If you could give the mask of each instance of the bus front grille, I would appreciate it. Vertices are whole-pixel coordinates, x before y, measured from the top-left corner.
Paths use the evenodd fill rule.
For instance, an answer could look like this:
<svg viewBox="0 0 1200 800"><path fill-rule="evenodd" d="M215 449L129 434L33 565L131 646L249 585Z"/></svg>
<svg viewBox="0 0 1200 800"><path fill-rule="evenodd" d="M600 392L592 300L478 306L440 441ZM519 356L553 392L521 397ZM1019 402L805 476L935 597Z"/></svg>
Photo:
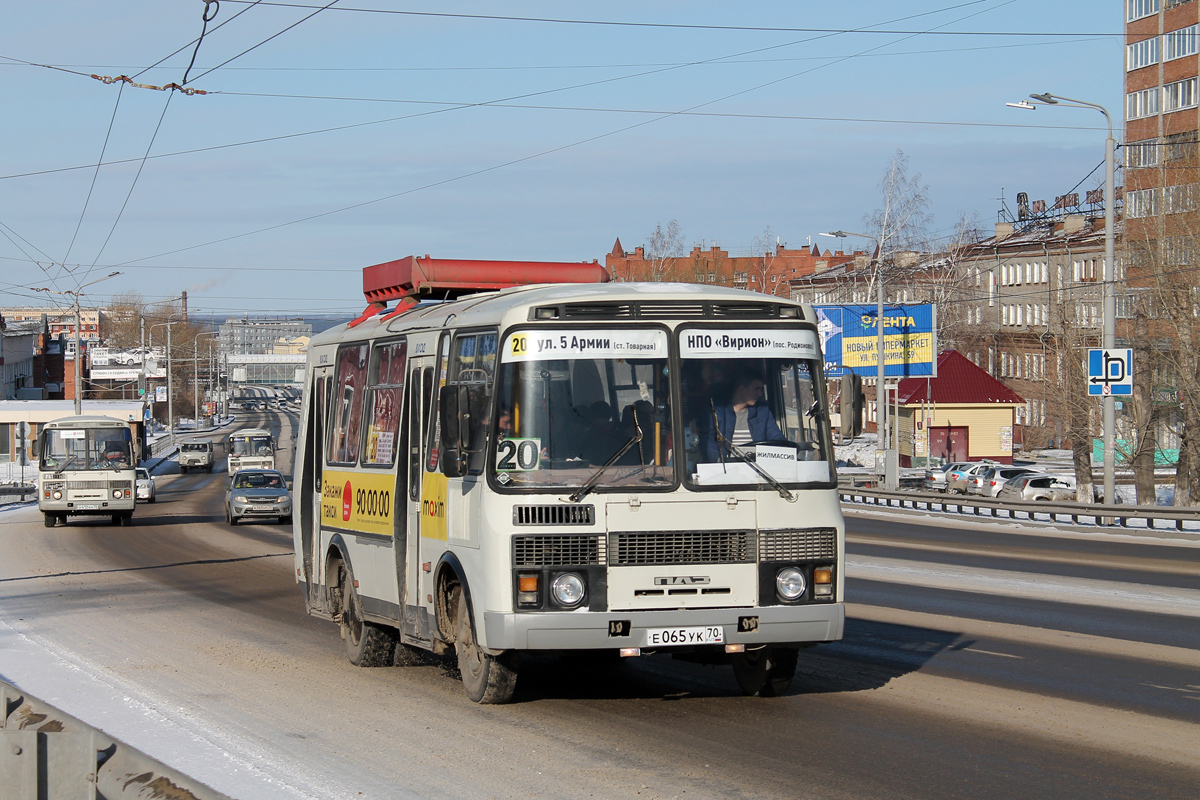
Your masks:
<svg viewBox="0 0 1200 800"><path fill-rule="evenodd" d="M595 509L593 505L563 505L518 505L513 507L513 525L593 525L595 521Z"/></svg>
<svg viewBox="0 0 1200 800"><path fill-rule="evenodd" d="M125 480L71 480L66 482L66 489L76 491L100 491L120 489L121 490L132 489L132 482Z"/></svg>
<svg viewBox="0 0 1200 800"><path fill-rule="evenodd" d="M604 538L600 535L547 535L519 535L513 538L513 564L515 568L600 565L604 563Z"/></svg>
<svg viewBox="0 0 1200 800"><path fill-rule="evenodd" d="M835 559L837 554L836 530L832 529L811 529L807 530L775 530L761 531L759 538L759 556L762 561L781 561L830 560Z"/></svg>
<svg viewBox="0 0 1200 800"><path fill-rule="evenodd" d="M643 532L609 533L609 563L614 566L660 565L672 564L751 563L756 561L755 531L718 531Z"/></svg>

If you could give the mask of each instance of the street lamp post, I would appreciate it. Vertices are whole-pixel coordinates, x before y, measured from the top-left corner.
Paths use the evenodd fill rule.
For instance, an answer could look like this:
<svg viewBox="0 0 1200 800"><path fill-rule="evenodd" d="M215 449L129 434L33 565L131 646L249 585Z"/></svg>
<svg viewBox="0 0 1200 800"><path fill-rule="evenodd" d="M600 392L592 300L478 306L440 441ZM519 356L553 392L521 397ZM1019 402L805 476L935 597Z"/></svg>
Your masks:
<svg viewBox="0 0 1200 800"><path fill-rule="evenodd" d="M173 408L172 375L172 362L171 353L172 349L171 336L171 328L177 321L177 315L171 315L166 322L151 325L151 348L152 346L153 329L157 327L167 327L167 345L166 349L167 361L167 379L166 383L168 408L168 430L173 433L174 429Z"/></svg>
<svg viewBox="0 0 1200 800"><path fill-rule="evenodd" d="M198 378L198 339L202 336L218 336L219 332L200 332L193 338L194 349L193 372L193 385L195 426L197 430L199 429L198 406L198 391L199 387ZM211 341L209 342L210 356L209 381L211 385Z"/></svg>
<svg viewBox="0 0 1200 800"><path fill-rule="evenodd" d="M882 256L879 238L867 234L855 233L839 230L819 235L838 238L857 237L870 239L876 243L875 253L870 262L875 265L875 276L877 287L877 313L876 317L877 339L877 367L876 410L879 445L884 454L883 477L884 488L890 490L898 489L898 467L891 467L896 457L895 451L890 447L890 440L887 434L888 419L885 382L884 331L884 287L880 257Z"/></svg>
<svg viewBox="0 0 1200 800"><path fill-rule="evenodd" d="M39 288L34 290L53 294L72 295L74 299L75 317L75 346L74 371L74 413L79 416L82 412L82 385L80 361L82 356L81 347L81 317L80 296L83 289L122 274L117 270L103 277L77 287L75 290L53 291L47 288Z"/></svg>
<svg viewBox="0 0 1200 800"><path fill-rule="evenodd" d="M1105 223L1105 259L1103 269L1103 298L1102 347L1107 350L1115 349L1116 300L1115 295L1115 199L1115 143L1111 118L1106 108L1098 104L1054 94L1048 92L1028 96L1037 103L1025 101L1006 104L1012 107L1034 110L1040 105L1059 105L1097 110L1104 115L1108 129L1105 147L1104 217ZM1115 398L1110 393L1102 397L1103 427L1103 462L1104 504L1115 503Z"/></svg>

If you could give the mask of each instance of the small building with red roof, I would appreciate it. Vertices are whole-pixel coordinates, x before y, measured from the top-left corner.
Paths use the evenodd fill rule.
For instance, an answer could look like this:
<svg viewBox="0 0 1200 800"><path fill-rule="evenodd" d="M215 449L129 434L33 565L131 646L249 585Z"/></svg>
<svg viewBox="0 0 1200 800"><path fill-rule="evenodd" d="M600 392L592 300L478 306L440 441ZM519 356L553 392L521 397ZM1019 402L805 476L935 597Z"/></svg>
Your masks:
<svg viewBox="0 0 1200 800"><path fill-rule="evenodd" d="M898 384L896 398L900 465L910 467L931 463L989 459L1002 463L1012 464L1017 409L1026 403L1022 397L957 351L947 350L938 355L936 378L915 377L903 379Z"/></svg>

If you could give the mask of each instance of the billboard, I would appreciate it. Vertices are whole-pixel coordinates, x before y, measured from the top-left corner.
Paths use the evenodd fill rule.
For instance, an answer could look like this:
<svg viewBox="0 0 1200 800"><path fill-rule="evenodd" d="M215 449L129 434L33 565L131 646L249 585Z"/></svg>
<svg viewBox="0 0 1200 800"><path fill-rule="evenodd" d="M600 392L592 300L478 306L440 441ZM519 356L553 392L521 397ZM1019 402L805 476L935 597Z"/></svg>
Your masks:
<svg viewBox="0 0 1200 800"><path fill-rule="evenodd" d="M877 356L878 338L877 305L814 305L817 314L827 377L836 377L851 373L866 377L876 377L878 365ZM936 330L936 304L884 305L884 353L885 377L936 377L936 361L938 353Z"/></svg>

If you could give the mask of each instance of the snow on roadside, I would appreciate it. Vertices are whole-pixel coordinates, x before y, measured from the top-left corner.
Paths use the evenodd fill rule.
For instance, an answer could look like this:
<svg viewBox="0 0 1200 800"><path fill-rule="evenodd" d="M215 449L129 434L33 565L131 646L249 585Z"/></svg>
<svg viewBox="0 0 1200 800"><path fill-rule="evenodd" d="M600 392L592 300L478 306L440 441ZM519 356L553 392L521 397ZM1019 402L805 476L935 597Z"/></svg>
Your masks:
<svg viewBox="0 0 1200 800"><path fill-rule="evenodd" d="M273 800L277 798L296 798L300 800L341 800L345 787L327 786L324 779L312 773L300 762L284 763L276 750L266 750L242 733L223 729L198 718L171 699L147 695L145 688L125 681L67 651L22 633L0 618L0 678L188 776L239 800Z"/></svg>

